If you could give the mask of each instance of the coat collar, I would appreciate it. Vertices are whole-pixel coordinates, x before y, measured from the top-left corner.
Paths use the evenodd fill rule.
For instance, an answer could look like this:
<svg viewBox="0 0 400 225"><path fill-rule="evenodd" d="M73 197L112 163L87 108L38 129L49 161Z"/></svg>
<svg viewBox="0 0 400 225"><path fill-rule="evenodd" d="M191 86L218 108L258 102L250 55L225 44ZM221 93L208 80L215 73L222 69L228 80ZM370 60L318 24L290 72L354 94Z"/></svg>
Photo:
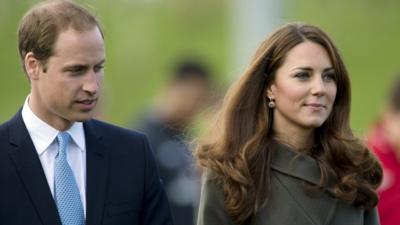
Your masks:
<svg viewBox="0 0 400 225"><path fill-rule="evenodd" d="M9 155L15 166L21 179L25 186L28 193L29 194L43 224L46 225L61 225L55 203L50 190L38 156L23 120L21 110L8 122L9 142L13 148L10 152ZM100 130L95 120L91 120L83 123L85 133L87 156L87 185L86 194L87 206L86 225L101 224L106 194L106 185L108 177L108 153L112 146L107 146L104 142L104 136L101 129Z"/></svg>
<svg viewBox="0 0 400 225"><path fill-rule="evenodd" d="M295 205L288 211L299 214L291 221L297 223L301 221L308 224L318 225L319 224L329 224L336 212L338 203L338 199L332 195L333 189L335 182L335 176L332 174L328 174L326 181L321 192L316 192L311 189L307 191L307 187L319 187L321 173L318 163L315 159L306 154L297 152L285 145L275 142L269 147L272 152L271 165L271 169L277 173L274 177L276 181L282 187L278 193L285 193L286 198L278 198L274 201L285 199L285 204L291 202ZM277 202L272 202L269 206L267 202L266 213L270 212L272 208L277 207L272 204ZM268 224L270 218L261 218L262 222L259 224ZM276 220L280 221L280 218L275 217ZM290 211L295 209L295 211Z"/></svg>
<svg viewBox="0 0 400 225"><path fill-rule="evenodd" d="M56 206L54 201L38 156L28 132L22 119L21 110L8 122L9 142L13 147L9 153L9 155L14 164L19 175L38 213L39 217L44 225L61 225Z"/></svg>
<svg viewBox="0 0 400 225"><path fill-rule="evenodd" d="M277 142L273 142L271 147L272 153L271 168L284 174L298 178L307 182L314 185L319 185L320 183L321 175L320 168L317 161L313 158L305 153L301 153L297 152L286 145ZM324 187L329 191L333 191L333 188L336 182L336 178L334 174L329 173L326 179Z"/></svg>
<svg viewBox="0 0 400 225"><path fill-rule="evenodd" d="M98 122L94 120L89 121L84 123L85 136L86 140L87 160L87 187L86 191L87 207L86 224L88 225L101 224L106 195L106 189L108 177L108 169L109 165L108 154L111 147L107 145L105 140L106 138L102 131L102 129L97 126Z"/></svg>

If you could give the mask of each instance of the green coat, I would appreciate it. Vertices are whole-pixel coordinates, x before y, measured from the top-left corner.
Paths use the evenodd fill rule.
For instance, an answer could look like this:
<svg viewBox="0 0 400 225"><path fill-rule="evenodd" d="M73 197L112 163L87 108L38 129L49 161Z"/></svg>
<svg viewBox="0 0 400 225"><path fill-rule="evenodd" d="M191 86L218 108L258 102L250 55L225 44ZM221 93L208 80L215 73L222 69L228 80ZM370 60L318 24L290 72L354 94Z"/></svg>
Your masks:
<svg viewBox="0 0 400 225"><path fill-rule="evenodd" d="M379 221L376 209L365 210L348 204L334 197L326 191L316 196L312 197L304 192L305 183L318 184L320 177L318 165L314 159L306 155L300 155L283 145L276 144L273 151L271 167L271 194L267 205L257 213L253 225L379 225ZM233 225L234 223L226 211L223 204L223 198L221 190L211 178L213 172L206 171L203 177L203 183L197 225ZM328 179L332 185L332 178Z"/></svg>

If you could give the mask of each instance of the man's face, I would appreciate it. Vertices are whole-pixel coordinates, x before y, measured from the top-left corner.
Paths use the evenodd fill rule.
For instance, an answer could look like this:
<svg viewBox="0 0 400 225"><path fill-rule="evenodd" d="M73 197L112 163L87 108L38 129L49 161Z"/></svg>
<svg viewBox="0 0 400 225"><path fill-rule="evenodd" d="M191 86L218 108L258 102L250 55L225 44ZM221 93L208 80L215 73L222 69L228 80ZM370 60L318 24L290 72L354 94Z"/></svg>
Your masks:
<svg viewBox="0 0 400 225"><path fill-rule="evenodd" d="M84 121L93 117L95 107L99 97L99 91L103 76L103 66L105 59L105 54L103 38L98 28L93 26L93 29L81 32L75 30L70 28L60 33L54 47L54 55L49 58L46 65L39 64L37 74L33 80L31 77L32 89L31 96L29 100L29 104L33 111L38 117L57 129L61 130L68 129L74 121Z"/></svg>

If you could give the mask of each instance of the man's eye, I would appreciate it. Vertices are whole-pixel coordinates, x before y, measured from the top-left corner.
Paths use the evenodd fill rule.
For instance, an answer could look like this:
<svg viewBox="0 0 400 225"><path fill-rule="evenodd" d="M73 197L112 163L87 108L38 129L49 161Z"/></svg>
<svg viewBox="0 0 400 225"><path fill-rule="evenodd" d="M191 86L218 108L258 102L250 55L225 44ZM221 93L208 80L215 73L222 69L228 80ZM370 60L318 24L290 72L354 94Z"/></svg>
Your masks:
<svg viewBox="0 0 400 225"><path fill-rule="evenodd" d="M104 66L102 65L98 66L95 66L94 69L95 72L98 72L104 69Z"/></svg>
<svg viewBox="0 0 400 225"><path fill-rule="evenodd" d="M85 72L85 68L81 67L74 67L69 69L66 71L72 74L78 75L81 74Z"/></svg>

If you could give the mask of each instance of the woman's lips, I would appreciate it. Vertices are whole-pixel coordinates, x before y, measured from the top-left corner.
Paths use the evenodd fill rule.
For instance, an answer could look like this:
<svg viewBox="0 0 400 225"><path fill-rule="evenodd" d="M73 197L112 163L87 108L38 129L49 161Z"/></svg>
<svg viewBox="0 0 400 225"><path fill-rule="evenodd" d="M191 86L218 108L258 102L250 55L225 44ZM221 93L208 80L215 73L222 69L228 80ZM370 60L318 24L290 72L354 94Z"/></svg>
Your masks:
<svg viewBox="0 0 400 225"><path fill-rule="evenodd" d="M309 107L313 109L318 110L325 109L326 107L325 105L318 103L308 103L304 104L304 106Z"/></svg>

